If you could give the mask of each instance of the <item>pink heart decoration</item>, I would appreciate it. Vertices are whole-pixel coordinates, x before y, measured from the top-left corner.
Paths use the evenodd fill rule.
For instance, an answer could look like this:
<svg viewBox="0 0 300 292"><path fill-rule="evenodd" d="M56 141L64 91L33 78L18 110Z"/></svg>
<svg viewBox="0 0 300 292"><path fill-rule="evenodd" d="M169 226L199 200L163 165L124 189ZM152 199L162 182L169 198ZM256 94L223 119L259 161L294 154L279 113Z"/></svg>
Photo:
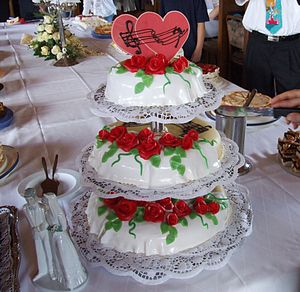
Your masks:
<svg viewBox="0 0 300 292"><path fill-rule="evenodd" d="M129 14L122 14L115 19L113 23L111 34L114 42L117 46L127 53L133 55L137 54L145 56L147 58L152 56L156 53L150 49L142 42L138 38L138 36L135 31L136 30L135 25L136 27L137 18Z"/></svg>
<svg viewBox="0 0 300 292"><path fill-rule="evenodd" d="M149 49L157 54L161 54L165 55L168 60L171 60L178 52L182 47L186 41L189 35L190 27L189 23L185 15L178 11L169 11L163 19L159 14L152 12L146 12L141 15L137 20L135 25L138 37L142 40Z"/></svg>

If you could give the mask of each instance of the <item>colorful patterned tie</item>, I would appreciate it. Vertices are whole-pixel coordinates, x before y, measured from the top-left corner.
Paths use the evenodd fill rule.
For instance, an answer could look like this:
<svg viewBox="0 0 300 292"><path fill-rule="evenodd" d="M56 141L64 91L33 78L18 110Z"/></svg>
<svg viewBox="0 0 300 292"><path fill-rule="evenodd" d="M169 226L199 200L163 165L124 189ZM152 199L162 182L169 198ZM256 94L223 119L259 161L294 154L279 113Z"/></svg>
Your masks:
<svg viewBox="0 0 300 292"><path fill-rule="evenodd" d="M266 0L266 28L273 34L277 33L278 31L282 26L282 15L281 0Z"/></svg>

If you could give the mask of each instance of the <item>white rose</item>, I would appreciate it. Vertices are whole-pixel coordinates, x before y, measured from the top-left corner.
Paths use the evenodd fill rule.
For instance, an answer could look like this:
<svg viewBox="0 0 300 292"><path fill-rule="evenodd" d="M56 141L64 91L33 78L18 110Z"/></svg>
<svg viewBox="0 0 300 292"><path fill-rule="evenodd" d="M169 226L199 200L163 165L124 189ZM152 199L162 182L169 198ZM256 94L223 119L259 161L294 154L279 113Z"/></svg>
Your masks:
<svg viewBox="0 0 300 292"><path fill-rule="evenodd" d="M56 55L56 59L59 60L63 57L63 53L61 52L60 52Z"/></svg>
<svg viewBox="0 0 300 292"><path fill-rule="evenodd" d="M56 33L52 33L54 34L52 35L54 40L57 41L60 39L60 35L59 32L54 32Z"/></svg>
<svg viewBox="0 0 300 292"><path fill-rule="evenodd" d="M36 37L37 41L39 42L43 42L44 41L43 34L42 33L38 33Z"/></svg>
<svg viewBox="0 0 300 292"><path fill-rule="evenodd" d="M45 15L44 18L44 22L45 24L49 24L53 22L53 21L52 17L51 17L47 15Z"/></svg>
<svg viewBox="0 0 300 292"><path fill-rule="evenodd" d="M37 31L39 32L43 32L45 29L45 28L43 24L39 24L37 27Z"/></svg>
<svg viewBox="0 0 300 292"><path fill-rule="evenodd" d="M44 41L46 41L47 42L49 38L49 36L47 32L43 32L42 35L43 42Z"/></svg>
<svg viewBox="0 0 300 292"><path fill-rule="evenodd" d="M61 50L59 46L57 45L53 46L53 48L51 49L51 53L54 55L56 55L61 52Z"/></svg>
<svg viewBox="0 0 300 292"><path fill-rule="evenodd" d="M42 48L41 46L41 54L44 56L48 56L49 54L49 48L47 46L43 46Z"/></svg>
<svg viewBox="0 0 300 292"><path fill-rule="evenodd" d="M53 32L54 28L55 27L51 24L47 24L46 26L45 24L45 31L50 34Z"/></svg>

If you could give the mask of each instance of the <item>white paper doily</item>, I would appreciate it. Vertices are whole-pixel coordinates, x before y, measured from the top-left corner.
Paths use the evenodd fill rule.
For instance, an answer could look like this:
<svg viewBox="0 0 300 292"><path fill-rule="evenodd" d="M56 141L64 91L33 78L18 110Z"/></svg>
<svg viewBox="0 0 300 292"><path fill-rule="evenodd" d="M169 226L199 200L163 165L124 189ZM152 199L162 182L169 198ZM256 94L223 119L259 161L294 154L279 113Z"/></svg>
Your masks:
<svg viewBox="0 0 300 292"><path fill-rule="evenodd" d="M116 104L105 99L105 91L106 85L102 84L96 91L91 92L88 96L91 105L90 108L95 115L102 117L113 117L120 121L127 122L143 123L143 124L151 122L170 123L185 123L207 111L213 110L219 107L223 95L221 91L216 89L211 83L205 82L205 86L208 92L203 97L199 97L196 101L176 106L151 106L147 107L137 106L124 106Z"/></svg>
<svg viewBox="0 0 300 292"><path fill-rule="evenodd" d="M224 154L221 162L221 166L217 171L197 180L158 189L146 189L140 188L134 185L120 183L106 179L101 179L93 167L88 163L88 159L93 149L94 143L90 144L83 149L77 163L80 172L82 176L82 183L93 190L92 191L104 198L111 198L121 196L125 197L128 199L138 200L153 201L168 197L188 199L198 196L204 195L211 191L218 185L230 184L232 182L238 177L238 170L245 162L244 157L238 153L238 147L236 143L222 135L222 142L224 150Z"/></svg>
<svg viewBox="0 0 300 292"><path fill-rule="evenodd" d="M94 266L100 266L105 268L111 273L122 276L131 276L136 280L144 284L155 285L166 281L171 278L182 279L192 277L200 273L203 269L212 270L219 269L227 263L231 255L242 243L245 237L251 233L252 229L252 211L248 197L248 191L244 186L234 184L225 187L229 201L231 211L226 228L204 243L200 245L174 255L166 256L147 256L130 252L126 253L122 253L110 248L104 246L100 243L95 234L90 234L86 215L84 211L86 208L91 192L89 191L78 197L71 203L69 218L70 232L80 251L87 261Z"/></svg>

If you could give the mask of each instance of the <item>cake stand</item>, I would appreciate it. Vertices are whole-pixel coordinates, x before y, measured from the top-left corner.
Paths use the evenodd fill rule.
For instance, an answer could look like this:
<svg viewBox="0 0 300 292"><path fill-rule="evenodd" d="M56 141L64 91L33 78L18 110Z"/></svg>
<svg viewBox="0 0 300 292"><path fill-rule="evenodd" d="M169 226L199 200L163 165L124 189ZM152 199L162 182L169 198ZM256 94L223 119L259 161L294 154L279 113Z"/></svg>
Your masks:
<svg viewBox="0 0 300 292"><path fill-rule="evenodd" d="M230 214L225 229L221 231L207 241L195 247L173 255L163 256L156 255L148 256L141 254L130 252L123 253L111 248L103 246L95 234L90 234L86 214L82 211L87 208L88 200L92 192L88 191L81 196L73 200L70 207L69 218L70 232L81 253L92 266L99 267L103 267L113 274L124 276L130 276L139 282L150 285L160 284L170 279L186 279L197 275L203 270L215 270L224 266L228 261L233 252L239 248L243 241L252 232L252 211L248 197L248 191L244 186L232 183L224 187L231 207Z"/></svg>

